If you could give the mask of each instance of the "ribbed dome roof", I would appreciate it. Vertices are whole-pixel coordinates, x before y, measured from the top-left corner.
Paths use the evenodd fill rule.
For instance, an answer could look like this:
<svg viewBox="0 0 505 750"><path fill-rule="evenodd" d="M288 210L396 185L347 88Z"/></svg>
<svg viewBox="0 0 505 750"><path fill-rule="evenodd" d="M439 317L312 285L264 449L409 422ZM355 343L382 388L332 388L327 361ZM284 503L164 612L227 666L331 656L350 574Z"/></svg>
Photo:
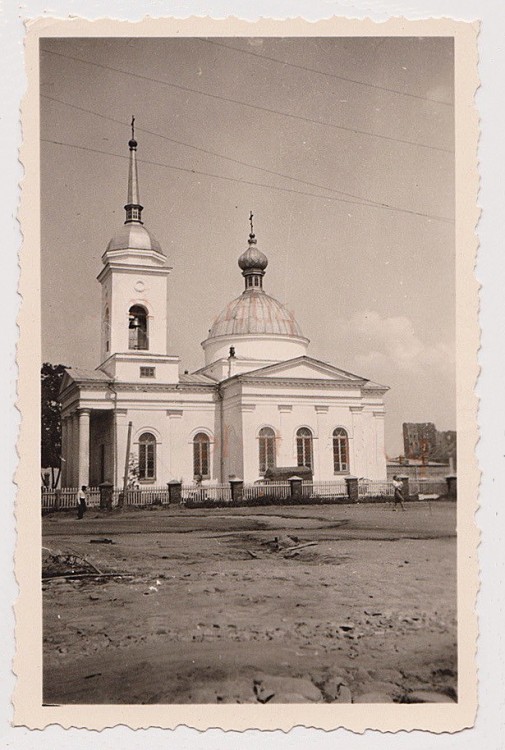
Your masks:
<svg viewBox="0 0 505 750"><path fill-rule="evenodd" d="M162 254L161 245L147 229L141 223L129 223L123 225L114 235L108 244L107 251L132 249L135 250L151 250Z"/></svg>
<svg viewBox="0 0 505 750"><path fill-rule="evenodd" d="M304 337L292 314L278 301L261 290L246 290L243 294L228 304L216 319L210 330L208 338L230 335L257 334L271 334Z"/></svg>

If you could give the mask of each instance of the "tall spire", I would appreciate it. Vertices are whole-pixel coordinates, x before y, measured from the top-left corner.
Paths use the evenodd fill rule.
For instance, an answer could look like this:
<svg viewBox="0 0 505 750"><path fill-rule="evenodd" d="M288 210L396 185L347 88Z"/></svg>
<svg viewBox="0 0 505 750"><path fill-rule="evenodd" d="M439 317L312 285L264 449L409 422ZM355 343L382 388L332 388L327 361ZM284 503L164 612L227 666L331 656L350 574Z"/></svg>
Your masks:
<svg viewBox="0 0 505 750"><path fill-rule="evenodd" d="M125 224L134 223L138 223L142 224L141 215L143 207L140 203L138 185L138 176L136 155L137 145L134 129L135 117L132 116L131 126L132 134L129 144L130 155L129 160L128 187L127 203L124 207L126 212L126 217Z"/></svg>

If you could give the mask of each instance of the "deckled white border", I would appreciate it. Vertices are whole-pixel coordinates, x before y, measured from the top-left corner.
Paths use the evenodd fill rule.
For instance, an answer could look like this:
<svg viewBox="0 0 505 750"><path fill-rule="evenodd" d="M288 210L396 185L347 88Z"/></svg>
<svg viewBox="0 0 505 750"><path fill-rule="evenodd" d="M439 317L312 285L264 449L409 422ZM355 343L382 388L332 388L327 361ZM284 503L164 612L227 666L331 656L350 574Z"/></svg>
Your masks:
<svg viewBox="0 0 505 750"><path fill-rule="evenodd" d="M471 271L474 262L472 250L470 250L470 254L465 257L467 262L464 268L458 267L458 294L460 291L463 282L465 293L469 293L471 298L470 304L465 304L460 311L462 314L466 314L466 320L464 324L465 330L468 330L472 338L472 343L471 350L473 353L473 357L463 362L459 360L458 364L463 366L458 368L458 372L460 376L458 380L458 393L459 397L463 396L466 404L470 405L472 400L471 395L473 387L473 381L476 375L475 361L475 353L478 343L477 334L477 330L475 322L476 305L475 284L471 283ZM421 725L424 720L423 715L425 711L433 715L429 725L432 730L439 731L450 729L444 717L449 716L453 719L457 717L451 715L452 706L440 706L436 707L436 717L431 707L423 706L401 706L402 711L408 708L408 714L412 719L412 723L408 724L403 721L398 724L392 723L382 724L383 727L392 729L400 727L409 728ZM467 134L473 139L473 146L470 147L470 153L465 154L461 150L459 155L469 157L470 160L465 163L464 159L458 159L458 173L467 181L469 172L472 173L474 182L476 185L475 160L475 144L476 118L471 106L471 97L470 97L468 112L463 121L463 117L461 120L467 130ZM274 717L279 715L279 708L261 706L261 717L269 719L269 723L262 722L262 726L282 726L286 728L299 722L300 712L300 707L286 707L282 709L282 724ZM368 708L367 712L368 718L364 720L361 718L356 721L352 714L353 711L355 715L354 707L350 706L345 709L352 711L349 720L346 719L344 710L339 711L339 723L352 728L357 731L361 731L367 726L373 725L378 726L372 716L372 710ZM476 543L476 536L472 517L465 514L462 525L460 516L460 537L462 541L469 542L464 548L467 552L469 548L475 551ZM473 445L475 443L476 433L473 425L469 430L461 429L461 422L458 426L461 435L464 434L462 447L463 453L470 447L470 451L465 458L464 465L471 468L472 462ZM477 214L475 208L475 191L474 194L465 195L466 200L464 205L459 204L461 212L465 216L467 225L466 230L466 242L468 239L468 221L473 222L472 226L476 224ZM458 728L470 724L472 720L471 715L473 711L473 707L474 699L470 698L465 705L460 705L456 707L459 718L455 720L460 723L451 726ZM316 711L319 715L313 722L312 718L306 720L307 712L303 709L304 718L303 723L310 725L321 726L324 719L329 717L331 726L335 725L330 716L335 713L335 707L327 706L315 706L310 708L311 712L315 709L331 709L331 711ZM126 707L107 707L107 712L109 716L117 709L116 714L116 718L111 721L113 724L124 719L125 715L128 715L129 719L128 723L132 726L132 710ZM471 85L472 75L474 79L474 89L476 84L475 76L472 71L472 63L475 67L475 60L472 60L472 53L471 49L465 61L470 64L461 78L461 83L467 87ZM242 707L232 707L219 706L220 721L220 725L224 726L227 719L226 714L233 712L234 717L237 717L237 709ZM194 719L195 712L195 707L189 707L187 713L192 715L193 719L189 718L189 714L187 721L181 714L180 707L177 707L177 719L184 723L192 725L197 725ZM38 284L38 265L37 268L30 267L29 276L24 276L24 283L27 284L28 282ZM405 22L399 21L397 22L390 22L387 27L381 26L375 29L375 34L382 35L382 34L391 33L391 26L401 24L405 27ZM40 726L39 719L34 717L35 713L32 708L22 704L22 710L26 711L28 707L31 712L31 718L23 721L32 726ZM22 578L27 572L29 566L27 561L23 556L18 571L18 575ZM445 35L451 33L448 28L455 28L450 22L445 22L439 22L440 33ZM467 653L462 655L466 658L462 665L465 674L469 675L472 669ZM408 33L413 33L425 34L429 33L422 21L418 23L419 30L413 31L409 28ZM475 554L474 553L469 561L470 567L467 572L474 576L476 568ZM160 707L135 707L135 712L145 709L160 716ZM22 373L28 372L28 361L22 360L23 350L21 350L19 361ZM460 605L466 603L463 589L467 588L468 575L464 575L466 581L464 586L460 586ZM268 33L262 26L268 22L262 22L252 33L262 35ZM303 36L309 33L317 34L326 33L313 27L308 31L305 29L301 32ZM241 724L240 728L247 726L261 726L258 722L247 719L245 724ZM386 706L381 706L379 710L383 720L388 721ZM35 414L38 406L36 402L37 394L30 393L33 403L29 404L30 408L35 407ZM295 32L290 27L289 32L277 30L271 33L279 34L288 33L292 36ZM148 720L148 724L167 725L164 719L152 722ZM329 32L344 36L345 32L340 25L337 31ZM463 540L461 531L469 532L472 538ZM459 354L464 357L467 351L466 347L462 348L458 347ZM77 35L78 33L74 28L65 33L65 35ZM133 33L131 27L123 25L127 30L124 31L124 35ZM154 33L160 34L159 22L155 22L155 29ZM228 23L230 27L234 24L242 25L241 23L231 19ZM51 26L50 32L46 30L42 33L49 33L55 35L55 27ZM269 712L265 712L265 708L275 709L271 716L267 716ZM96 33L102 35L104 32L103 28L98 31L98 25L95 24ZM33 219L33 206L38 202L31 200L31 216ZM365 23L358 33L360 34L367 33L362 29L370 24ZM49 720L61 721L62 724L66 725L65 720L57 718L53 718ZM34 475L38 478L37 466L32 466L30 470L35 469ZM96 707L93 707L92 712L96 720L97 712ZM216 716L216 707L212 707L212 716ZM37 523L32 525L35 532L35 524L39 528L39 519L37 516ZM34 124L35 118L28 125L29 130ZM239 728L238 722L234 721L230 726L235 726ZM90 714L90 709L86 707L85 712L86 716ZM198 721L203 721L205 725L206 719L199 716ZM89 35L95 33L93 30L84 32ZM234 29L230 29L231 35L238 32ZM461 227L458 227L458 238L460 238ZM460 471L460 489L463 482ZM461 718L462 712L466 712L466 718ZM193 22L199 25L203 22L199 20ZM66 28L73 26L76 21L71 24L67 24ZM393 707L395 714L400 707ZM153 22L146 22L145 26L148 27ZM78 726L78 720L70 722ZM37 359L37 376L38 378L38 369L39 359ZM200 29L197 33L201 34L205 33ZM347 33L357 33L355 29ZM470 33L475 37L475 29ZM18 639L22 639L22 633L20 632ZM73 713L75 709L80 707L74 707L71 709ZM68 709L50 709L60 711ZM460 574L460 585L463 578ZM188 35L191 35L196 32L191 31ZM473 406L470 411L476 411ZM21 443L21 449L23 452L23 443ZM475 472L472 480L475 482ZM135 34L139 30L135 27ZM223 31L216 31L217 35ZM458 44L460 39L458 30ZM295 22L300 25L304 22ZM473 638L475 641L475 633L473 633ZM338 24L343 24L342 19ZM252 34L249 30L245 33ZM460 455L460 467L461 465L461 453ZM364 713L362 707L360 713ZM89 721L85 725L90 726ZM459 29L465 28L460 25ZM38 133L38 122L37 124L37 135ZM346 26L350 22L345 22ZM469 445L473 439L473 444ZM460 547L461 552L464 547ZM49 709L44 709L45 713ZM37 154L37 164L38 162L38 153ZM226 709L222 712L221 713L221 709ZM38 150L38 141L36 148ZM23 512L27 509L21 509ZM469 417L472 418L471 412ZM326 712L327 716L323 717ZM464 559L468 559L466 555ZM289 712L285 710L289 708ZM250 714L250 710L246 713ZM141 722L138 726L142 726ZM24 567L26 564L26 571Z"/></svg>

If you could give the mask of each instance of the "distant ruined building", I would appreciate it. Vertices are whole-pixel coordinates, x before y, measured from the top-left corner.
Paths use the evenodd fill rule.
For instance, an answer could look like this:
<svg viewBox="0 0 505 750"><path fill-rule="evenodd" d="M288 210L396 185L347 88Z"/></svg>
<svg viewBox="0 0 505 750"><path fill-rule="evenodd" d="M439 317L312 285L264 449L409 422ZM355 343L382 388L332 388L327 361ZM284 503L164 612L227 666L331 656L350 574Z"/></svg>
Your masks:
<svg viewBox="0 0 505 750"><path fill-rule="evenodd" d="M456 431L438 431L434 423L429 422L427 423L403 423L404 454L407 459L414 459L428 461L437 461L443 463L455 462L457 445Z"/></svg>

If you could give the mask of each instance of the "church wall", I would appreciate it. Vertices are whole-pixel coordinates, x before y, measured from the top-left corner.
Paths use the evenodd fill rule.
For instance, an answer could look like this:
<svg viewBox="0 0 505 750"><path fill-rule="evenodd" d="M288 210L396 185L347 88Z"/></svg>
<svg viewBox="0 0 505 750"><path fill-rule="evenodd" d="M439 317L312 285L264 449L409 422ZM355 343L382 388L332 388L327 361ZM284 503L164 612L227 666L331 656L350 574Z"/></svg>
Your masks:
<svg viewBox="0 0 505 750"><path fill-rule="evenodd" d="M223 478L225 482L233 475L239 478L244 478L244 453L242 399L241 392L241 383L235 382L223 389L223 401L222 405L223 413Z"/></svg>
<svg viewBox="0 0 505 750"><path fill-rule="evenodd" d="M125 407L124 423L132 422L132 437L131 452L138 463L139 439L144 432L151 432L156 438L156 476L154 480L143 480L140 484L150 484L161 485L175 479L188 483L193 483L193 438L199 432L205 432L210 438L210 461L213 473L215 472L216 458L215 405L211 394L204 394L205 400L165 400L158 404L126 403L122 401L121 406ZM121 478L126 454L126 445L121 448L121 440L118 434L118 458Z"/></svg>
<svg viewBox="0 0 505 750"><path fill-rule="evenodd" d="M313 467L315 480L331 481L343 475L334 472L333 455L333 429L341 427L346 430L349 440L349 475L379 479L386 479L386 469L384 453L384 430L383 419L374 415L373 408L365 405L358 389L350 389L334 392L320 387L307 385L303 388L287 386L285 390L278 386L270 387L266 385L245 385L241 398L241 407L243 423L243 477L246 482L256 481L259 477L259 455L258 434L262 427L271 426L277 435L276 456L278 466L297 466L296 433L300 427L308 427L313 433Z"/></svg>

